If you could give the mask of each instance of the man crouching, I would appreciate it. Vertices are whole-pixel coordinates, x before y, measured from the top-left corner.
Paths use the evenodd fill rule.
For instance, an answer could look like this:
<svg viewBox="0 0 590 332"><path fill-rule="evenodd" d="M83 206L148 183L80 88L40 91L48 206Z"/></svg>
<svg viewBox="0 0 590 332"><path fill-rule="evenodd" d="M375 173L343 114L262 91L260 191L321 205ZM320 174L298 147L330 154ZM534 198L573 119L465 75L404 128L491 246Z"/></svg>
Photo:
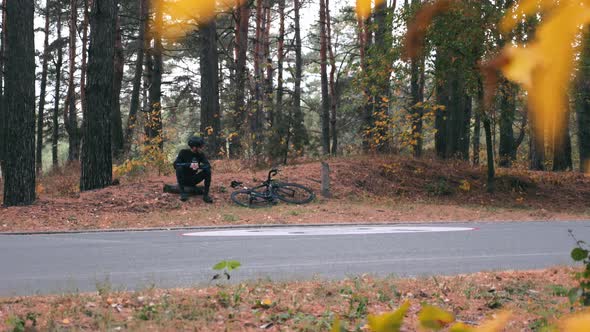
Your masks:
<svg viewBox="0 0 590 332"><path fill-rule="evenodd" d="M173 164L176 171L176 175L180 193L180 200L185 202L188 198L188 193L185 191L184 186L195 186L204 180L204 193L203 200L207 203L213 203L213 199L209 196L209 192L211 181L211 165L203 152L205 145L204 138L192 136L188 141L188 145L191 149L182 149Z"/></svg>

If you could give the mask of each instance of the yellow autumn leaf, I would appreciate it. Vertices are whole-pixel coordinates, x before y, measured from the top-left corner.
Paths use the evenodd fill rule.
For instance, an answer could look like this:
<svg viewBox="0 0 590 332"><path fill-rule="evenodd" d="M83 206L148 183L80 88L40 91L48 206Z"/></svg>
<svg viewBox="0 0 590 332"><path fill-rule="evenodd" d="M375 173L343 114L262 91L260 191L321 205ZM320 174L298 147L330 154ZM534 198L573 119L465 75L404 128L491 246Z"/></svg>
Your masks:
<svg viewBox="0 0 590 332"><path fill-rule="evenodd" d="M454 321L454 316L450 313L437 307L429 305L424 305L418 315L418 319L422 327L437 330L441 329Z"/></svg>
<svg viewBox="0 0 590 332"><path fill-rule="evenodd" d="M586 312L579 314L574 315L564 319L560 324L561 330L569 332L586 332L590 331L590 312L586 311Z"/></svg>
<svg viewBox="0 0 590 332"><path fill-rule="evenodd" d="M400 330L405 314L410 306L410 302L406 300L396 311L382 314L380 315L368 315L368 323L370 331L377 332L397 332Z"/></svg>

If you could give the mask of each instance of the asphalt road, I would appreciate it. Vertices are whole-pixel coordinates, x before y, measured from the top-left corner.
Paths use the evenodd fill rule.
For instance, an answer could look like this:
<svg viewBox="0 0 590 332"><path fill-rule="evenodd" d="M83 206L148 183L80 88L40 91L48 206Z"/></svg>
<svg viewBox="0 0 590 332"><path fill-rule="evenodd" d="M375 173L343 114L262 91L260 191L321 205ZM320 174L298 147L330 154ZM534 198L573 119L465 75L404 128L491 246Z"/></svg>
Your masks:
<svg viewBox="0 0 590 332"><path fill-rule="evenodd" d="M197 231L158 231L33 235L0 235L0 296L6 296L86 291L94 291L105 285L114 289L134 290L152 286L163 287L193 286L197 284L206 284L214 273L211 267L220 260L233 259L242 262L242 268L232 272L232 281L268 278L275 280L301 279L319 277L330 279L369 273L380 275L414 276L440 274L448 275L481 271L516 269L531 269L574 264L568 256L575 243L568 233L571 228L577 238L590 241L590 222L507 222L503 223L489 223L404 225L410 227L378 230L364 226L343 228L283 229L248 229L244 232L199 234L208 236L187 236L182 234ZM432 232L415 226L465 227L468 229Z"/></svg>

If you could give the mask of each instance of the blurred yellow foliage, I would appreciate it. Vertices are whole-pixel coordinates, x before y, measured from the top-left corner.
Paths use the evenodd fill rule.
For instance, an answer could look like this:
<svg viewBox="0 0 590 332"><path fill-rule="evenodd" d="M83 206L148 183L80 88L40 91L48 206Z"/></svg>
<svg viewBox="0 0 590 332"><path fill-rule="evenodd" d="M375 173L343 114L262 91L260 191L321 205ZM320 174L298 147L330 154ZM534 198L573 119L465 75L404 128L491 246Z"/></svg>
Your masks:
<svg viewBox="0 0 590 332"><path fill-rule="evenodd" d="M368 324L371 331L376 332L397 332L400 330L405 314L410 306L410 302L406 300L396 311L382 314L380 315L368 315Z"/></svg>
<svg viewBox="0 0 590 332"><path fill-rule="evenodd" d="M375 6L377 6L384 2L384 0L360 0L356 0L356 9L357 17L360 19L364 20L368 18L371 13L372 6L372 2L374 1Z"/></svg>
<svg viewBox="0 0 590 332"><path fill-rule="evenodd" d="M183 37L188 33L198 28L198 24L205 23L214 18L217 13L223 11L240 6L245 0L153 0L153 8L162 12L163 24L155 24L151 27L151 31L168 40L176 40Z"/></svg>
<svg viewBox="0 0 590 332"><path fill-rule="evenodd" d="M535 15L540 11L546 14L543 19L535 34L535 39L527 45L510 46L503 51L502 71L507 78L520 84L528 91L530 108L534 118L545 123L554 123L557 128L563 128L568 104L567 93L575 66L575 55L581 43L576 43L584 25L590 23L590 0L563 0L558 2L551 0L522 0L514 5L501 22L501 28L505 33L513 29L526 16ZM536 126L538 136L542 137L543 126Z"/></svg>
<svg viewBox="0 0 590 332"><path fill-rule="evenodd" d="M423 305L422 309L418 315L419 324L424 328L438 330L453 322L455 318L454 318L453 314L434 306L428 305Z"/></svg>

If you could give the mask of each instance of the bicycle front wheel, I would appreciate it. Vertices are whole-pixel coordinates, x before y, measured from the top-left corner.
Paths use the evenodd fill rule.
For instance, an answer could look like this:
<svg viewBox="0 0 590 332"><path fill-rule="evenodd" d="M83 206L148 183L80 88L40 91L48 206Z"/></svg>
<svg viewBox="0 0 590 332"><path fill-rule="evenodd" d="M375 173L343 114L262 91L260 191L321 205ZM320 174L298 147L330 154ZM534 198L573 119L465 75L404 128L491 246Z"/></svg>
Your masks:
<svg viewBox="0 0 590 332"><path fill-rule="evenodd" d="M266 198L261 196L261 194L252 190L244 189L235 191L231 194L231 198L233 202L240 206L251 208L260 208L270 206L272 202Z"/></svg>
<svg viewBox="0 0 590 332"><path fill-rule="evenodd" d="M273 188L273 194L279 199L285 202L295 204L305 204L310 202L316 197L312 190L302 185L294 183L276 183Z"/></svg>

